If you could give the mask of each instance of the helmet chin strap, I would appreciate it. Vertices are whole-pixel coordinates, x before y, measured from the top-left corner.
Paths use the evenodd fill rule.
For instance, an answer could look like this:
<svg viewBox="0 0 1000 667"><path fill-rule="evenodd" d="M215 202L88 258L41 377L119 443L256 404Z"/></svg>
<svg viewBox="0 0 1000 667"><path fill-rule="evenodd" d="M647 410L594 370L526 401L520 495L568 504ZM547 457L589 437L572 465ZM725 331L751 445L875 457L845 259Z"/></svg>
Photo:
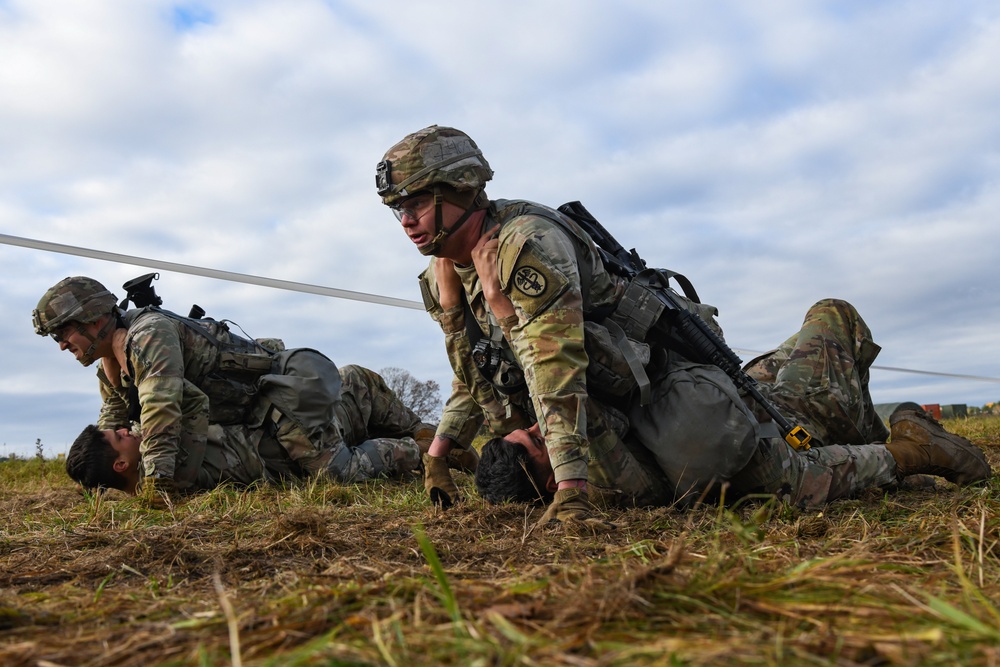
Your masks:
<svg viewBox="0 0 1000 667"><path fill-rule="evenodd" d="M89 334L85 331L81 330L81 332L91 343L80 359L80 363L86 367L92 365L96 359L95 356L99 343L111 333L115 329L116 319L113 315L109 315L105 324L103 325L95 338L91 338Z"/></svg>
<svg viewBox="0 0 1000 667"><path fill-rule="evenodd" d="M438 254L445 239L459 229L469 218L473 213L485 207L479 206L481 190L476 196L473 201L458 220L449 228L443 228L443 221L442 206L444 199L439 187L434 189L435 217L435 227L436 233L432 240L418 249L421 254L427 256Z"/></svg>

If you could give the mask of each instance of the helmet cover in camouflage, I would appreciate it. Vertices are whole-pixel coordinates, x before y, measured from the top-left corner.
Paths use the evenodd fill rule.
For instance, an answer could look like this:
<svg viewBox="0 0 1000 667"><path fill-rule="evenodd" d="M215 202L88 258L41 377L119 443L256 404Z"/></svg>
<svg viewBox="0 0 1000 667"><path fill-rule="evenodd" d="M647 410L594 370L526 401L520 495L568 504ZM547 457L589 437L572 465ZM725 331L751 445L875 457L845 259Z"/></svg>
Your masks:
<svg viewBox="0 0 1000 667"><path fill-rule="evenodd" d="M387 151L377 166L376 179L377 190L384 204L391 206L412 195L439 185L446 185L458 192L481 190L492 177L493 172L478 146L467 134L454 128L432 125L409 135Z"/></svg>
<svg viewBox="0 0 1000 667"><path fill-rule="evenodd" d="M50 334L69 322L90 323L111 312L117 307L117 298L99 282L89 277L77 276L65 278L49 289L42 297L32 315L35 332L42 336Z"/></svg>

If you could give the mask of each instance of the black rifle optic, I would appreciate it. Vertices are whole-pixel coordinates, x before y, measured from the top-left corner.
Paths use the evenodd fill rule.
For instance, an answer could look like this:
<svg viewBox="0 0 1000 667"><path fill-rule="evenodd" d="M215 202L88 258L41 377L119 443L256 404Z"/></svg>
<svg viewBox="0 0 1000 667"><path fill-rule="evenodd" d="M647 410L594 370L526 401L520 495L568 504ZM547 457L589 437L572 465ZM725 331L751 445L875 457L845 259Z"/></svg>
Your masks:
<svg viewBox="0 0 1000 667"><path fill-rule="evenodd" d="M662 334L666 334L670 346L696 363L713 364L725 372L737 387L747 392L767 413L777 425L787 443L795 449L808 449L811 436L802 426L791 424L759 390L755 379L742 370L743 361L698 314L690 311L676 299L668 287L669 273L663 270L649 269L634 249L628 252L578 200L561 206L557 209L575 222L594 240L606 268L613 273L629 280L640 280L647 284L664 306L664 313L655 327ZM687 280L679 281L686 292L697 301L697 297Z"/></svg>
<svg viewBox="0 0 1000 667"><path fill-rule="evenodd" d="M137 308L142 308L148 306L154 306L158 307L162 305L162 298L157 295L151 281L159 278L159 273L148 273L130 280L122 285L126 292L126 296L118 306L122 309L126 309L130 301ZM205 314L205 310L196 304L191 307L188 317L194 319L201 319Z"/></svg>

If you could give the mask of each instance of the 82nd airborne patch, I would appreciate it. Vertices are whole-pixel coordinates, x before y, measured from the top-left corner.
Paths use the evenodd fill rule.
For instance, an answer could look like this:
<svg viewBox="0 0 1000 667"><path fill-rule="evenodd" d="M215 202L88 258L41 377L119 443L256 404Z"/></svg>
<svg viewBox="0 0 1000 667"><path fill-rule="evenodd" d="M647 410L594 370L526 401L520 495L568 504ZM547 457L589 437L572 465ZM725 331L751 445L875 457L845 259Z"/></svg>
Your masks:
<svg viewBox="0 0 1000 667"><path fill-rule="evenodd" d="M537 297L541 295L545 292L547 285L546 277L536 269L530 266L523 266L516 270L514 277L514 284L517 289L528 297Z"/></svg>

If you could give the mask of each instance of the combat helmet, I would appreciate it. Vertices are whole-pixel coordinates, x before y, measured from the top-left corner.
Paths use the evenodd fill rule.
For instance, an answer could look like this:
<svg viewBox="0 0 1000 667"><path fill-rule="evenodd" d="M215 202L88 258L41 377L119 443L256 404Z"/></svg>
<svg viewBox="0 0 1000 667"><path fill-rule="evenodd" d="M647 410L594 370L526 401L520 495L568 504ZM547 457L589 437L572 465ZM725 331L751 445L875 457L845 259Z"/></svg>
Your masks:
<svg viewBox="0 0 1000 667"><path fill-rule="evenodd" d="M84 324L97 321L101 316L111 313L117 314L117 298L99 282L89 277L76 276L65 278L49 289L42 297L32 315L35 332L41 336L50 335L68 323L73 322ZM98 341L104 337L116 325L117 317L111 317L96 339L91 339L92 344L80 361L86 366L93 362L93 355Z"/></svg>
<svg viewBox="0 0 1000 667"><path fill-rule="evenodd" d="M467 134L454 128L432 125L407 136L387 151L376 167L376 181L377 191L385 205L394 208L409 197L426 192L434 193L435 199L435 238L419 250L424 254L435 254L444 239L466 221L472 212L485 208L489 204L484 192L485 184L493 177L493 172L478 146ZM448 201L465 209L465 213L449 230L441 229L441 201Z"/></svg>

